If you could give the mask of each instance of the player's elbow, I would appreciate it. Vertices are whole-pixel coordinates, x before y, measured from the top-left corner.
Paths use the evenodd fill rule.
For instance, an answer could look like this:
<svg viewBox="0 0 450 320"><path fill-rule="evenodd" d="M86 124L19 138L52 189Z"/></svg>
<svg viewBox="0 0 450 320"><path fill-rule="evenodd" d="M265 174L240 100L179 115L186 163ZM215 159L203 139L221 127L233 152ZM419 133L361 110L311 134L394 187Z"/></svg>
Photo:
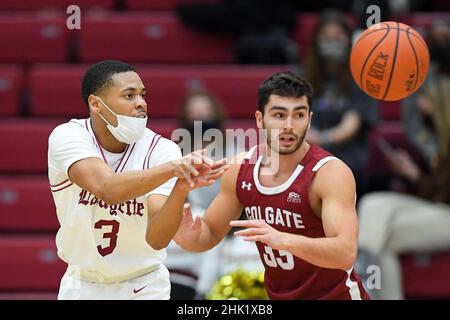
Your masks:
<svg viewBox="0 0 450 320"><path fill-rule="evenodd" d="M98 198L102 200L108 205L110 206L119 205L124 202L128 200L130 200L120 193L116 191L113 190L105 191L109 189L105 189L107 188L99 190L96 193Z"/></svg>
<svg viewBox="0 0 450 320"><path fill-rule="evenodd" d="M100 192L98 197L104 201L107 205L111 206L118 205L123 202L121 199L113 194L104 192Z"/></svg>
<svg viewBox="0 0 450 320"><path fill-rule="evenodd" d="M167 247L169 242L163 241L160 239L155 239L155 238L148 235L146 236L146 240L149 246L156 251L161 250Z"/></svg>
<svg viewBox="0 0 450 320"><path fill-rule="evenodd" d="M357 254L357 245L355 244L350 244L346 249L341 261L341 269L346 271L351 269L354 265L356 260Z"/></svg>

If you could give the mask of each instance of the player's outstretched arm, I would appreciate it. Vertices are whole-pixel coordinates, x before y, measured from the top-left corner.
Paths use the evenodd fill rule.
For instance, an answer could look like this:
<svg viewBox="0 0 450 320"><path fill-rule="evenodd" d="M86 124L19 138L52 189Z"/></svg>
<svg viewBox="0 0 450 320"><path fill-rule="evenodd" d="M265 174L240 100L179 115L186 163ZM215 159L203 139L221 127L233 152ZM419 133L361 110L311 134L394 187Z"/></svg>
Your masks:
<svg viewBox="0 0 450 320"><path fill-rule="evenodd" d="M210 186L226 172L229 168L225 159L215 162L211 165L203 165L197 170L198 174L194 176L193 174L187 179L178 179L171 193L168 197L157 194L150 194L147 199L148 209L148 219L146 236L146 240L151 247L157 250L165 248L173 238L177 230L181 220L183 207L187 195L189 191L197 188Z"/></svg>
<svg viewBox="0 0 450 320"><path fill-rule="evenodd" d="M242 206L236 195L236 182L239 168L244 154L240 154L231 161L231 167L224 175L221 182L220 192L212 202L203 217L196 217L194 221L189 205L185 206L183 216L178 230L174 239L180 246L189 251L198 252L209 250L220 242L230 230L229 222L240 217L242 210Z"/></svg>
<svg viewBox="0 0 450 320"><path fill-rule="evenodd" d="M195 151L187 156L147 170L132 170L119 173L115 173L112 168L99 158L86 158L78 161L71 165L68 171L69 179L80 187L90 192L110 205L118 204L143 195L153 190L168 180L174 177L183 178L188 178L192 175L198 174L198 170L203 164L210 165L214 162L204 155L204 151ZM192 160L196 158L197 164Z"/></svg>
<svg viewBox="0 0 450 320"><path fill-rule="evenodd" d="M232 221L230 226L247 228L234 234L241 236L247 241L259 241L277 250L285 250L298 257L315 265L326 268L348 270L352 267L356 258L357 249L358 225L355 204L355 181L351 171L342 161L330 161L319 170L314 178L311 191L319 196L322 202L321 215L324 231L326 237L320 238L312 238L278 231L269 225L264 220Z"/></svg>

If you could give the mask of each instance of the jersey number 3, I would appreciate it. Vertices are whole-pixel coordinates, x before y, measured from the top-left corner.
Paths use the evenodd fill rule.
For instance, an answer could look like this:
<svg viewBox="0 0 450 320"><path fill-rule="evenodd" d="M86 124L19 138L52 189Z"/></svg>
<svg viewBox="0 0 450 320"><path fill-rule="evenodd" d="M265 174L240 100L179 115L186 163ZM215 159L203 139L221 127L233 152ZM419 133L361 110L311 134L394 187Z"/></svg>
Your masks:
<svg viewBox="0 0 450 320"><path fill-rule="evenodd" d="M278 266L285 270L292 270L294 267L294 262L293 255L288 252L284 250L274 250L270 247L266 245L265 244L264 249L265 253L263 254L264 260L267 266L271 267L275 267L274 268ZM277 255L278 257L275 256L275 253L279 253Z"/></svg>
<svg viewBox="0 0 450 320"><path fill-rule="evenodd" d="M112 227L110 232L107 232L103 233L103 239L110 239L110 242L108 246L104 247L103 247L99 245L98 244L97 249L100 255L105 256L111 254L115 248L117 244L117 236L119 229L119 222L115 220L100 220L95 223L94 228L97 229L103 229L104 226L110 226Z"/></svg>

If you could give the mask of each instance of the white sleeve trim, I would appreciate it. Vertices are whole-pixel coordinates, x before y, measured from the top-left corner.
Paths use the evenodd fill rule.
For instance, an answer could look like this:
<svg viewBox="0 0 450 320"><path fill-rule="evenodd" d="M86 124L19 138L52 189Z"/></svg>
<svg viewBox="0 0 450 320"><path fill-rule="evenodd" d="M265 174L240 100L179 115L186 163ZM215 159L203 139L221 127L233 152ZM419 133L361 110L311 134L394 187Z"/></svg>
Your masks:
<svg viewBox="0 0 450 320"><path fill-rule="evenodd" d="M312 171L314 172L317 171L325 164L329 161L332 160L341 160L333 156L329 156L327 157L326 157L317 162L317 164L313 167Z"/></svg>

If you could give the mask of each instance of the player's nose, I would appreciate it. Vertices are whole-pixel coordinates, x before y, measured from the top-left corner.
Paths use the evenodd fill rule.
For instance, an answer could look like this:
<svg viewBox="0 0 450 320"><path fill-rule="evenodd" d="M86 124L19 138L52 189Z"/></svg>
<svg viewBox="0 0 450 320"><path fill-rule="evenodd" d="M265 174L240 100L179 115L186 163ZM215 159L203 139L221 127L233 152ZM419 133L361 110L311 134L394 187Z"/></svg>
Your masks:
<svg viewBox="0 0 450 320"><path fill-rule="evenodd" d="M147 112L147 108L148 106L144 98L140 96L137 101L135 107L136 109L141 110Z"/></svg>
<svg viewBox="0 0 450 320"><path fill-rule="evenodd" d="M285 124L285 128L283 129L289 130L293 129L292 122L292 117L290 116L289 115L286 119Z"/></svg>

